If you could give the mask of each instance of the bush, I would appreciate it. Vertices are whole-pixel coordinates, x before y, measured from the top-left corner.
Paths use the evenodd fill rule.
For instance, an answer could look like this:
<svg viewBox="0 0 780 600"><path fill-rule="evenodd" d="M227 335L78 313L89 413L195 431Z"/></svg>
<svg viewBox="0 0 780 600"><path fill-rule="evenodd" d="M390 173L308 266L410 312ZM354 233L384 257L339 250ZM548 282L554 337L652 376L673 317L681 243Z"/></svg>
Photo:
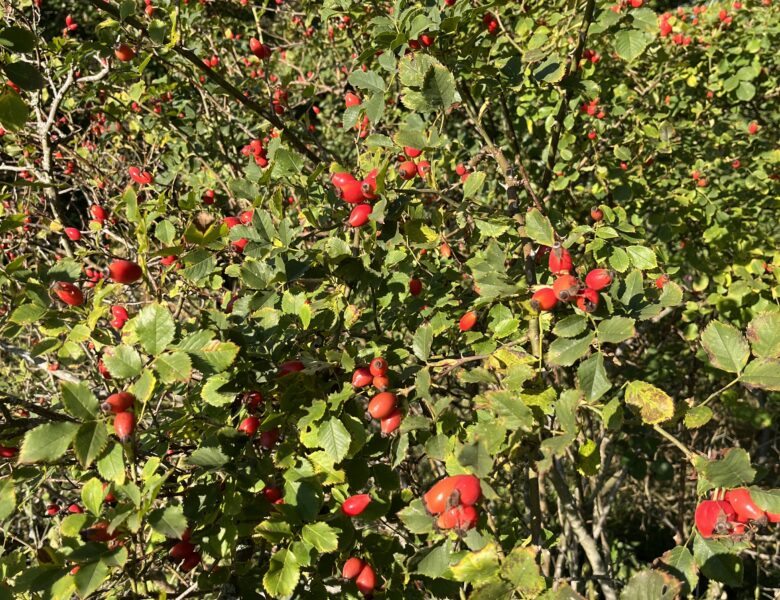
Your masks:
<svg viewBox="0 0 780 600"><path fill-rule="evenodd" d="M674 7L652 0L497 3L480 0L365 2L354 0L90 2L23 0L8 8L0 42L7 85L0 94L2 149L1 269L0 598L199 597L589 598L770 597L780 588L776 522L780 516L777 455L780 332L777 226L780 9L770 0Z"/></svg>

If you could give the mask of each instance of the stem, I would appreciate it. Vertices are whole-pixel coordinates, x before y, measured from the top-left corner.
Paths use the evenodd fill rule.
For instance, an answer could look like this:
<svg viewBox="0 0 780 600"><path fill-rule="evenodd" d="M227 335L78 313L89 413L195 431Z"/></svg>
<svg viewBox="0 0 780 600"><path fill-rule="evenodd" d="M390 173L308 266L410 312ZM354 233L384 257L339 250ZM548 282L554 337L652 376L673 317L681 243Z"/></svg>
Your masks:
<svg viewBox="0 0 780 600"><path fill-rule="evenodd" d="M739 376L733 380L720 389L714 392L702 402L697 406L705 406L714 398L734 385L740 381L740 377Z"/></svg>
<svg viewBox="0 0 780 600"><path fill-rule="evenodd" d="M659 426L656 423L653 427L655 431L667 439L671 443L681 450L686 457L692 464L696 456L694 452L693 452L686 446L671 434Z"/></svg>

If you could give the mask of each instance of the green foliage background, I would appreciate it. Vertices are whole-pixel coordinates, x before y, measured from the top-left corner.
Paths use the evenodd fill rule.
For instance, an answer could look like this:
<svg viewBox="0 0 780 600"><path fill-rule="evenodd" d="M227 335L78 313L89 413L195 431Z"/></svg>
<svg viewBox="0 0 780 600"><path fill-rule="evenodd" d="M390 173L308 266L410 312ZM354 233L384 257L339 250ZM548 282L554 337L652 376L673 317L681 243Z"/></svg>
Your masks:
<svg viewBox="0 0 780 600"><path fill-rule="evenodd" d="M762 509L780 513L777 458L780 363L778 149L780 10L772 0L674 7L646 0L638 8L597 0L526 2L361 2L349 0L258 2L160 0L149 17L136 1L20 1L8 9L0 38L3 72L14 85L0 91L0 217L1 445L20 448L18 457L0 460L0 598L156 596L194 590L202 597L352 597L358 588L339 578L344 559L360 555L378 571L378 596L401 598L710 597L726 587L737 598L771 598L780 588L776 527L752 527L746 536L704 540L692 526L695 503L711 490L750 485ZM567 306L539 315L528 303L534 290L552 283L542 248L558 241L572 252L578 277L598 266L616 274L592 315ZM479 526L463 535L437 530L419 498L438 478L469 471L482 480ZM385 356L404 417L400 431L385 437L365 412L370 393L351 388L352 370L378 356ZM328 175L345 169L360 179L377 168L378 193L368 225L354 229ZM131 442L121 445L98 404L123 388L135 393L138 428ZM235 430L249 412L241 398L251 390L263 391L260 432L280 431L280 442L269 449ZM188 525L204 561L190 573L181 573L166 552ZM134 259L145 269L143 281L127 287L94 276L115 257ZM431 175L404 182L394 167L404 146L422 149ZM85 292L86 304L72 309L54 299L49 287L56 281L75 281ZM348 519L338 509L346 496L371 492L374 501L363 519ZM103 520L122 543L83 542L78 532ZM275 52L266 64L249 54L248 39L260 36ZM253 139L263 140L269 164L263 167L241 151ZM111 305L123 304L132 317L121 332L109 326ZM128 64L115 60L112 48L120 39L138 52ZM132 165L153 174L153 184L139 186L127 173ZM268 485L281 487L285 503L272 506L261 493ZM478 312L477 326L461 333L457 322L468 309ZM221 220L253 209L249 222L228 230ZM304 371L279 377L281 363L302 360ZM103 205L109 218L101 227L89 213L90 206ZM434 44L412 51L408 44L427 32ZM289 94L284 110L274 110L274 91ZM346 91L358 93L361 105L344 109ZM422 295L409 294L410 277L422 280ZM498 19L496 36L487 32L485 13ZM82 239L69 242L65 227L79 228ZM68 14L79 26L62 31ZM213 206L201 197L215 189ZM67 514L73 502L86 512Z"/></svg>

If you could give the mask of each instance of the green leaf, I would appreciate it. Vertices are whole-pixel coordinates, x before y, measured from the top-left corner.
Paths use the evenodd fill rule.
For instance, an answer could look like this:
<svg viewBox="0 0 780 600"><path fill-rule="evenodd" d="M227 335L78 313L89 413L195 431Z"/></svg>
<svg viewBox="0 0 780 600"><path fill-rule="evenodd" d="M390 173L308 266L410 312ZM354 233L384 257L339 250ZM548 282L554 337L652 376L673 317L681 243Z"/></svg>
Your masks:
<svg viewBox="0 0 780 600"><path fill-rule="evenodd" d="M706 406L696 406L687 411L684 418L684 423L687 428L691 429L695 429L703 426L711 420L713 416L712 410Z"/></svg>
<svg viewBox="0 0 780 600"><path fill-rule="evenodd" d="M108 578L110 574L110 569L102 560L81 565L79 570L74 577L74 581L80 597L84 598L94 593Z"/></svg>
<svg viewBox="0 0 780 600"><path fill-rule="evenodd" d="M338 534L341 531L323 522L318 522L305 525L302 530L302 539L322 553L335 552L338 547Z"/></svg>
<svg viewBox="0 0 780 600"><path fill-rule="evenodd" d="M98 478L92 477L82 486L81 493L81 500L88 512L96 516L100 515L103 502L107 492L102 483Z"/></svg>
<svg viewBox="0 0 780 600"><path fill-rule="evenodd" d="M181 506L170 505L165 508L157 509L148 514L148 522L155 531L169 538L178 539L181 537L187 527L187 521L185 517Z"/></svg>
<svg viewBox="0 0 780 600"><path fill-rule="evenodd" d="M651 249L643 246L634 245L626 247L626 251L631 262L637 269L646 270L657 268L657 262L655 254Z"/></svg>
<svg viewBox="0 0 780 600"><path fill-rule="evenodd" d="M763 510L770 513L780 514L780 489L763 489L753 486L752 485L749 489L751 497L756 504Z"/></svg>
<svg viewBox="0 0 780 600"><path fill-rule="evenodd" d="M687 585L687 589L683 592L689 592L696 588L698 581L698 570L691 552L684 546L677 546L671 550L664 553L660 559L661 563L658 567L663 570L665 565L670 568L670 574L678 578L682 575L684 578L683 583Z"/></svg>
<svg viewBox="0 0 780 600"><path fill-rule="evenodd" d="M173 340L175 332L175 323L167 307L156 303L145 306L131 322L141 346L148 354L155 356L161 353Z"/></svg>
<svg viewBox="0 0 780 600"><path fill-rule="evenodd" d="M631 29L618 32L614 37L614 47L616 52L620 58L628 62L632 62L644 52L647 46L647 38L643 32L635 29Z"/></svg>
<svg viewBox="0 0 780 600"><path fill-rule="evenodd" d="M236 343L232 342L223 342L216 340L212 340L206 344L198 351L193 353L194 356L203 360L217 373L225 370L232 365L240 349Z"/></svg>
<svg viewBox="0 0 780 600"><path fill-rule="evenodd" d="M488 390L474 400L479 408L485 408L492 411L497 416L501 418L505 426L511 429L524 430L530 431L534 423L534 418L531 409L522 402L518 400L517 394L506 390Z"/></svg>
<svg viewBox="0 0 780 600"><path fill-rule="evenodd" d="M449 541L443 544L435 547L423 557L418 564L416 569L416 573L434 579L442 576L449 567L451 552Z"/></svg>
<svg viewBox="0 0 780 600"><path fill-rule="evenodd" d="M424 78L422 88L422 94L428 105L435 109L447 109L452 105L455 99L455 80L452 74L443 66L436 64L427 72Z"/></svg>
<svg viewBox="0 0 780 600"><path fill-rule="evenodd" d="M565 65L558 55L549 57L534 68L532 74L537 81L542 81L553 84L559 82L563 77L565 73Z"/></svg>
<svg viewBox="0 0 780 600"><path fill-rule="evenodd" d="M674 600L677 596L681 584L660 571L646 569L632 576L628 583L621 593L620 600Z"/></svg>
<svg viewBox="0 0 780 600"><path fill-rule="evenodd" d="M70 422L60 422L42 424L27 432L24 437L18 459L20 464L42 462L52 462L61 457L67 450L78 431L80 425Z"/></svg>
<svg viewBox="0 0 780 600"><path fill-rule="evenodd" d="M263 585L267 593L276 598L282 598L290 596L297 586L300 576L300 568L294 554L290 551L285 549L281 549L274 554L270 559L268 570L263 578Z"/></svg>
<svg viewBox="0 0 780 600"><path fill-rule="evenodd" d="M330 420L323 423L319 426L317 437L319 446L323 448L336 464L344 459L348 453L351 441L351 436L349 432L340 420L333 416Z"/></svg>
<svg viewBox="0 0 780 600"><path fill-rule="evenodd" d="M593 332L588 332L584 337L571 339L559 338L553 341L550 346L547 355L547 362L556 366L570 366L585 355L588 351L595 336Z"/></svg>
<svg viewBox="0 0 780 600"><path fill-rule="evenodd" d="M702 474L711 487L735 488L752 482L757 472L751 467L749 454L745 450L737 448L733 448L728 450L722 459L712 461L704 459L695 468Z"/></svg>
<svg viewBox="0 0 780 600"><path fill-rule="evenodd" d="M625 402L628 404L637 408L644 423L649 425L661 423L670 419L674 414L674 403L671 397L667 395L664 391L646 382L634 380L628 383L625 392Z"/></svg>
<svg viewBox="0 0 780 600"><path fill-rule="evenodd" d="M348 79L349 83L356 88L373 91L373 92L384 93L385 87L385 83L381 76L371 70L367 71L357 70L351 73Z"/></svg>
<svg viewBox="0 0 780 600"><path fill-rule="evenodd" d="M749 347L747 342L740 332L734 326L716 321L711 321L704 331L701 336L701 343L709 358L710 363L714 366L727 372L736 373L740 372L747 362L749 357Z"/></svg>
<svg viewBox="0 0 780 600"><path fill-rule="evenodd" d="M108 435L106 429L105 423L101 421L92 421L82 424L75 438L74 443L74 450L77 458L83 467L87 468L98 458L105 448L108 442Z"/></svg>
<svg viewBox="0 0 780 600"><path fill-rule="evenodd" d="M153 365L163 383L171 383L175 381L185 382L190 380L192 369L192 363L190 357L184 352L175 351L162 354L156 358Z"/></svg>
<svg viewBox="0 0 780 600"><path fill-rule="evenodd" d="M463 198L466 199L477 196L482 189L486 178L486 173L479 171L470 173L464 185L463 190Z"/></svg>
<svg viewBox="0 0 780 600"><path fill-rule="evenodd" d="M30 303L18 306L10 315L9 320L13 323L24 325L36 322L37 321L46 314L47 310L45 307Z"/></svg>
<svg viewBox="0 0 780 600"><path fill-rule="evenodd" d="M744 569L741 558L733 553L729 545L714 539L704 539L700 535L696 535L693 546L693 552L695 561L704 576L710 579L735 587L740 587L743 581Z"/></svg>
<svg viewBox="0 0 780 600"><path fill-rule="evenodd" d="M527 236L532 240L542 245L552 247L555 243L554 230L548 218L543 215L538 209L534 208L525 215L525 231Z"/></svg>
<svg viewBox="0 0 780 600"><path fill-rule="evenodd" d="M579 365L577 372L579 382L578 387L583 393L585 399L591 402L598 400L613 386L608 378L604 365L604 358L602 352L597 352Z"/></svg>
<svg viewBox="0 0 780 600"><path fill-rule="evenodd" d="M24 126L28 119L30 110L23 100L14 92L8 91L0 96L0 122L7 130L15 131Z"/></svg>
<svg viewBox="0 0 780 600"><path fill-rule="evenodd" d="M469 552L457 563L451 566L452 573L456 581L466 582L474 584L485 581L496 575L499 569L499 560L496 546L494 542L490 542L477 552Z"/></svg>
<svg viewBox="0 0 780 600"><path fill-rule="evenodd" d="M530 547L516 546L504 559L501 563L501 574L503 578L513 583L517 592L523 597L535 597L546 589L545 579L541 575L537 559L537 551Z"/></svg>
<svg viewBox="0 0 780 600"><path fill-rule="evenodd" d="M557 322L552 331L555 336L566 338L571 338L583 332L587 328L588 320L586 316L575 314L566 317Z"/></svg>
<svg viewBox="0 0 780 600"><path fill-rule="evenodd" d="M124 379L135 377L141 373L142 363L140 355L134 348L125 345L121 345L112 349L111 353L104 353L103 361L109 372L113 378Z"/></svg>
<svg viewBox="0 0 780 600"><path fill-rule="evenodd" d="M44 88L45 82L37 68L31 63L23 61L16 62L7 64L3 67L6 74L11 81L24 90L33 91Z"/></svg>
<svg viewBox="0 0 780 600"><path fill-rule="evenodd" d="M217 468L227 463L229 459L219 448L211 447L201 447L192 452L187 459L187 463L205 468Z"/></svg>
<svg viewBox="0 0 780 600"><path fill-rule="evenodd" d="M597 337L601 343L619 343L628 339L634 336L636 332L634 327L635 321L630 318L617 316L600 322L597 328Z"/></svg>
<svg viewBox="0 0 780 600"><path fill-rule="evenodd" d="M123 0L120 5L120 20L125 20L129 16L134 14L137 11L136 4L133 0Z"/></svg>
<svg viewBox="0 0 780 600"><path fill-rule="evenodd" d="M99 407L98 400L85 383L61 382L62 401L67 413L76 418L87 421L93 420L97 416Z"/></svg>
<svg viewBox="0 0 780 600"><path fill-rule="evenodd" d="M431 325L427 324L418 328L413 337L413 353L422 361L427 361L430 355L433 339L433 330Z"/></svg>
<svg viewBox="0 0 780 600"><path fill-rule="evenodd" d="M748 326L746 332L749 341L754 355L761 358L780 358L780 312L773 312L769 313L763 313L755 317Z"/></svg>
<svg viewBox="0 0 780 600"><path fill-rule="evenodd" d="M13 514L16 506L16 496L13 479L7 478L0 482L0 523Z"/></svg>
<svg viewBox="0 0 780 600"><path fill-rule="evenodd" d="M123 484L125 480L125 467L124 463L123 450L120 444L113 444L108 452L105 453L97 462L97 468L100 475L104 480L113 482L119 485Z"/></svg>
<svg viewBox="0 0 780 600"><path fill-rule="evenodd" d="M397 515L408 531L414 534L421 535L426 534L433 531L433 519L424 506L422 499L415 499L406 507L398 512Z"/></svg>
<svg viewBox="0 0 780 600"><path fill-rule="evenodd" d="M621 248L614 248L609 259L610 266L616 271L620 273L626 272L630 266L629 256L627 252Z"/></svg>
<svg viewBox="0 0 780 600"><path fill-rule="evenodd" d="M229 379L227 375L222 374L208 378L201 391L201 398L207 403L213 406L224 406L231 403L235 397L235 393L220 393L219 389L228 383Z"/></svg>
<svg viewBox="0 0 780 600"><path fill-rule="evenodd" d="M18 26L10 26L3 28L0 32L0 44L17 53L27 53L32 51L35 46L35 34L29 30Z"/></svg>
<svg viewBox="0 0 780 600"><path fill-rule="evenodd" d="M659 299L661 306L666 307L677 306L682 302L683 296L683 290L678 284L672 281L668 281L664 286Z"/></svg>

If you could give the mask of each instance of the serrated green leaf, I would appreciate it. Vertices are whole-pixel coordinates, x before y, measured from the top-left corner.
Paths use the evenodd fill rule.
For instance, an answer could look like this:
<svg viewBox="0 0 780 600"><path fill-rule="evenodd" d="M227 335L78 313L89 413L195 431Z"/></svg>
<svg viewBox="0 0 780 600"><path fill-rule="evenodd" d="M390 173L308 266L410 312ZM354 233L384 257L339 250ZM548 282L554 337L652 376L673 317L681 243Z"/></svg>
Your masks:
<svg viewBox="0 0 780 600"><path fill-rule="evenodd" d="M718 321L711 321L705 329L701 336L701 343L709 358L712 365L727 372L736 373L740 372L747 363L750 351L747 341L735 327Z"/></svg>
<svg viewBox="0 0 780 600"><path fill-rule="evenodd" d="M604 358L602 352L597 352L579 365L577 372L578 378L578 387L582 392L586 400L593 402L601 398L612 386L607 376L606 370L604 366Z"/></svg>
<svg viewBox="0 0 780 600"><path fill-rule="evenodd" d="M173 317L167 307L159 304L152 304L143 308L130 322L138 338L141 347L149 354L155 356L161 353L173 340L175 332L175 325Z"/></svg>
<svg viewBox="0 0 780 600"><path fill-rule="evenodd" d="M62 456L67 450L78 431L80 425L69 422L59 422L42 424L27 432L24 437L19 454L19 463L53 462Z"/></svg>
<svg viewBox="0 0 780 600"><path fill-rule="evenodd" d="M61 382L61 389L63 405L68 413L75 418L87 421L93 420L98 414L99 405L97 399L85 383Z"/></svg>
<svg viewBox="0 0 780 600"><path fill-rule="evenodd" d="M351 439L350 433L338 418L333 417L320 425L318 429L318 443L334 461L334 463L338 463L345 458L349 450Z"/></svg>
<svg viewBox="0 0 780 600"><path fill-rule="evenodd" d="M431 325L427 324L418 328L413 337L413 351L416 357L423 361L427 361L430 355L433 339L433 330Z"/></svg>
<svg viewBox="0 0 780 600"><path fill-rule="evenodd" d="M190 358L186 353L175 351L164 353L157 357L153 364L154 368L160 376L160 380L164 383L171 383L175 381L185 382L190 380L192 369L192 363Z"/></svg>
<svg viewBox="0 0 780 600"><path fill-rule="evenodd" d="M761 358L780 358L780 312L772 312L758 315L749 324L746 331L747 339L749 340L754 356Z"/></svg>
<svg viewBox="0 0 780 600"><path fill-rule="evenodd" d="M547 354L547 362L553 365L560 366L571 366L588 352L591 344L595 337L594 332L589 332L581 338L558 338L551 343Z"/></svg>
<svg viewBox="0 0 780 600"><path fill-rule="evenodd" d="M637 58L643 54L647 46L647 40L645 34L641 31L635 29L618 31L614 38L614 47L617 54L620 58L628 62L632 62Z"/></svg>
<svg viewBox="0 0 780 600"><path fill-rule="evenodd" d="M290 596L297 586L300 576L300 567L295 556L292 552L285 549L281 549L271 556L268 569L263 579L263 585L267 593L276 598L282 598Z"/></svg>
<svg viewBox="0 0 780 600"><path fill-rule="evenodd" d="M526 235L532 240L542 245L552 247L555 243L554 230L548 218L541 213L538 209L534 208L525 215L525 227Z"/></svg>
<svg viewBox="0 0 780 600"><path fill-rule="evenodd" d="M178 539L181 537L187 527L187 521L185 517L181 506L170 505L165 508L153 510L148 516L148 521L151 527L159 533L169 538Z"/></svg>
<svg viewBox="0 0 780 600"><path fill-rule="evenodd" d="M105 423L101 421L93 421L82 424L74 440L74 450L77 458L83 467L87 468L98 458L105 448L108 442L108 435L106 429Z"/></svg>
<svg viewBox="0 0 780 600"><path fill-rule="evenodd" d="M601 343L619 343L635 336L634 319L617 316L600 322L597 328L597 337Z"/></svg>
<svg viewBox="0 0 780 600"><path fill-rule="evenodd" d="M141 373L142 363L140 355L134 348L125 345L121 345L112 349L108 352L104 353L103 361L106 367L113 378L124 379L135 377Z"/></svg>
<svg viewBox="0 0 780 600"><path fill-rule="evenodd" d="M319 522L305 525L302 530L302 539L322 553L335 552L338 547L338 534L341 531L323 522Z"/></svg>

